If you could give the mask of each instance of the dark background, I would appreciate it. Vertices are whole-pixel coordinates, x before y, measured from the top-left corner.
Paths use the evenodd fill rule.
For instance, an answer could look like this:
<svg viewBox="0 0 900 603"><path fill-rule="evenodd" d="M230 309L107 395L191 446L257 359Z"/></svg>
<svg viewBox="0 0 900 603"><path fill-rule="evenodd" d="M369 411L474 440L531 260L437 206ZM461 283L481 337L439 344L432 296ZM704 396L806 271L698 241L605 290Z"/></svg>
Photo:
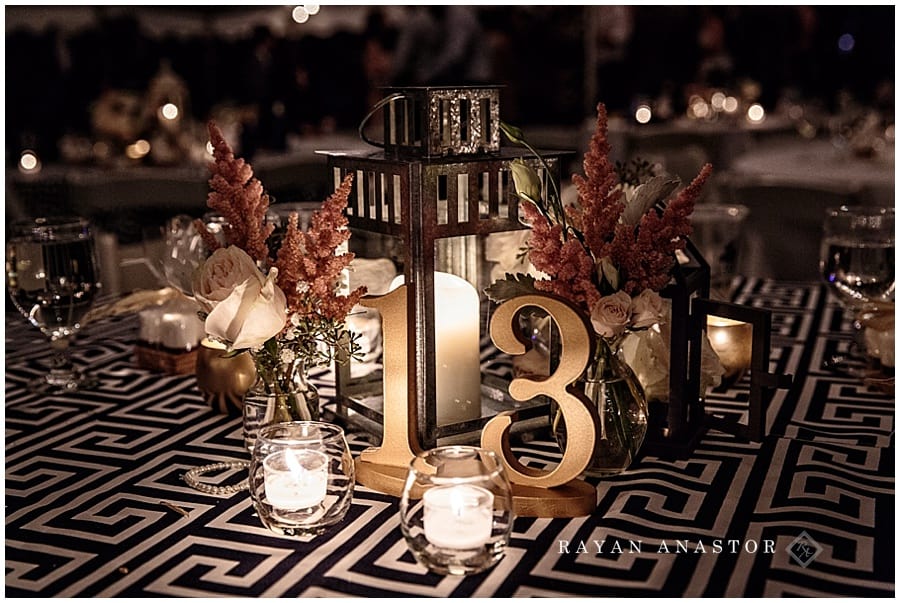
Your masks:
<svg viewBox="0 0 900 603"><path fill-rule="evenodd" d="M22 148L35 148L46 163L59 157L59 141L65 134L90 136L89 108L105 89L144 90L165 59L190 88L190 116L203 123L215 108L227 104L258 109L253 125L244 129L244 154L249 157L258 149L284 149L291 135L355 129L382 84L418 84L410 79L392 82L387 75L373 76L370 55L373 48L388 62L406 23L402 7L324 6L312 20L331 24L311 30L294 23L275 29L261 15L259 7L79 7L80 25L73 24L62 7L6 7L6 164L14 164ZM597 100L605 100L613 111L627 111L634 99L670 94L676 111L683 109L689 87L698 83L699 66L710 50L699 41L703 26L711 17L720 26L722 52L730 66L699 83L728 86L750 78L761 86L760 100L769 111L788 93L833 109L841 91L866 104L893 104L894 58L894 6L730 6L631 6L632 29L612 76L601 75L597 88L589 87L585 63L586 12L594 6L477 6L478 35L491 57L490 83L503 84L503 119L520 124L578 124L588 117ZM202 24L191 31L147 31L148 15ZM244 32L222 36L213 25L222 16L244 21ZM852 49L842 48L840 42L844 34L852 35ZM41 19L30 19L28 11L40 11ZM603 98L587 98L590 89Z"/></svg>

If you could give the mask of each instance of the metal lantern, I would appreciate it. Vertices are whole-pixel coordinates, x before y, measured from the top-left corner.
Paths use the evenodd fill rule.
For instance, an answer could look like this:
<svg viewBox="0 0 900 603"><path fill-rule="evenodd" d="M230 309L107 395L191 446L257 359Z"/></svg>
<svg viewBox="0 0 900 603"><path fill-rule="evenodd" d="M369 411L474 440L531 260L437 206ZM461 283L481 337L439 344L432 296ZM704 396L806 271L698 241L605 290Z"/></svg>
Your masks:
<svg viewBox="0 0 900 603"><path fill-rule="evenodd" d="M747 441L760 441L766 434L765 412L773 389L791 387L792 375L778 375L768 372L770 348L771 314L768 310L724 302L710 300L710 266L689 239L673 271L673 280L660 293L672 302L669 371L669 394L667 400L650 402L648 429L640 453L665 457L688 458L708 429L714 428ZM702 343L709 315L742 322L752 326L752 341L750 355L750 387L745 424L733 418L717 417L707 411L700 390Z"/></svg>
<svg viewBox="0 0 900 603"><path fill-rule="evenodd" d="M546 401L517 402L508 397L508 378L481 369L493 352L488 329L491 306L483 292L489 284L490 265L484 259L485 240L493 234L522 229L509 164L514 158L523 158L546 178L559 176L561 153L543 153L552 174L544 173L536 160L500 145L498 87L471 87L449 88L415 87L390 89L378 108L383 109L385 142L371 143L380 148L371 152L326 152L330 174L336 187L348 173L355 176L347 211L351 232L351 250L359 257L391 257L406 285L405 328L407 379L412 422L424 449L435 446L439 439L455 436L474 438L489 419L501 411L517 409L520 419L547 419ZM351 362L337 365L336 414L379 434L383 427L384 377L379 372L356 378ZM474 294L475 313L459 317L472 299ZM451 289L444 289L445 278L452 282Z"/></svg>
<svg viewBox="0 0 900 603"><path fill-rule="evenodd" d="M672 281L659 293L671 302L671 325L669 371L669 393L667 401L650 401L648 431L641 449L642 453L683 456L694 448L706 430L705 414L702 400L699 394L701 365L701 339L702 331L691 317L693 303L698 299L708 298L710 290L710 266L689 239L685 248L679 255L679 260L674 268Z"/></svg>

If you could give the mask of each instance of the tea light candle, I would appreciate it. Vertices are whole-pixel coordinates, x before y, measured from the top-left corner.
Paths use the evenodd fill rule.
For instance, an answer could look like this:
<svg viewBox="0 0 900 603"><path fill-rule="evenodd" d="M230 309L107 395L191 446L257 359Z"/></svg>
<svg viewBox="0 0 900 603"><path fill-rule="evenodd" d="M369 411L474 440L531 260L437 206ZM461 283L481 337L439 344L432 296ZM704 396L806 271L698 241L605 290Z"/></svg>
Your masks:
<svg viewBox="0 0 900 603"><path fill-rule="evenodd" d="M424 510L424 529L426 538L431 544L443 548L455 550L472 550L481 548L491 537L493 526L493 494L484 488L470 485L435 486L423 494Z"/></svg>
<svg viewBox="0 0 900 603"><path fill-rule="evenodd" d="M752 350L752 324L716 316L709 316L707 320L707 332L710 344L718 356L725 371L723 378L725 382L736 381L751 364Z"/></svg>
<svg viewBox="0 0 900 603"><path fill-rule="evenodd" d="M289 510L315 507L325 499L328 482L328 456L319 451L306 449L285 449L269 454L263 461L266 500L275 508Z"/></svg>

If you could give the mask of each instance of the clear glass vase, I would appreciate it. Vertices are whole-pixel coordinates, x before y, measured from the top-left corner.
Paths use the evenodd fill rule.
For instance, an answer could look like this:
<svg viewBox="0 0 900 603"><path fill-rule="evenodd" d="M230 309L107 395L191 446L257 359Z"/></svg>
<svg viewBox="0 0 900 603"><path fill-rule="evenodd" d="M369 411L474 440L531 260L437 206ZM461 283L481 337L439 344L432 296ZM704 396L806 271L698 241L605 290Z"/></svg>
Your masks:
<svg viewBox="0 0 900 603"><path fill-rule="evenodd" d="M598 337L592 358L582 378L576 385L596 409L599 419L597 427L597 441L592 462L585 474L600 477L619 474L628 469L636 457L647 431L648 409L643 389L637 377L621 355L621 339L613 340ZM558 407L554 402L551 406L551 429L561 449L566 450L566 426Z"/></svg>
<svg viewBox="0 0 900 603"><path fill-rule="evenodd" d="M263 426L272 423L296 421L318 421L320 415L318 390L308 377L308 368L301 357L288 353L280 353L272 354L263 349L259 352L251 352L256 367L257 377L243 397L243 432L245 447L252 452L259 429Z"/></svg>

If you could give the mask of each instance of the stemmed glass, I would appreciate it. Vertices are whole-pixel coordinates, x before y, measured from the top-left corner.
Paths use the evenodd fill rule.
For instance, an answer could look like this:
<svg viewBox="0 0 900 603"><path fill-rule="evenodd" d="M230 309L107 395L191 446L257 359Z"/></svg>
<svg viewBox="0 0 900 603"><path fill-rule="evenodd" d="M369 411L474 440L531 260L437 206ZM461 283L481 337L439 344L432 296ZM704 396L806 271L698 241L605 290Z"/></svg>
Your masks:
<svg viewBox="0 0 900 603"><path fill-rule="evenodd" d="M88 220L78 217L43 217L10 223L6 247L6 282L11 301L24 316L48 337L53 354L49 373L28 384L29 390L42 393L61 393L91 388L97 384L97 379L76 369L70 358L69 347L71 338L80 328L83 320L98 296L101 288L93 231Z"/></svg>
<svg viewBox="0 0 900 603"><path fill-rule="evenodd" d="M855 337L852 355L863 356L865 348L861 318L880 304L893 301L895 288L894 208L871 206L842 206L827 209L823 224L823 235L820 257L820 269L824 279L841 304L852 315Z"/></svg>

